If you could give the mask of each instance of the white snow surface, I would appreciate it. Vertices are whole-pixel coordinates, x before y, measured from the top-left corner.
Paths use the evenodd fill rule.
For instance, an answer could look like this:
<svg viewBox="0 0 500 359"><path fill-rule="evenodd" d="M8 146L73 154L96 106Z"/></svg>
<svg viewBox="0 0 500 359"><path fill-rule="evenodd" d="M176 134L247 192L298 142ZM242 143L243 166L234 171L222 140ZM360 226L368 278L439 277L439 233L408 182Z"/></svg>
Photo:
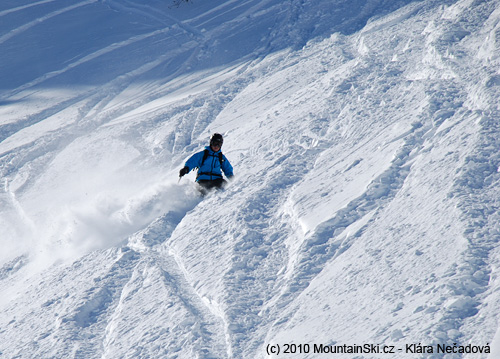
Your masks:
<svg viewBox="0 0 500 359"><path fill-rule="evenodd" d="M1 0L0 11L0 358L347 358L500 358L500 0L315 0L192 0L176 5L167 0ZM226 190L200 198L192 173L178 181L178 172L189 155L202 149L215 131L225 135L223 150L236 172ZM369 352L329 354L315 352L315 346L367 345L393 346L396 354ZM485 353L438 353L437 344L490 349ZM411 353L410 344L433 347L433 353Z"/></svg>

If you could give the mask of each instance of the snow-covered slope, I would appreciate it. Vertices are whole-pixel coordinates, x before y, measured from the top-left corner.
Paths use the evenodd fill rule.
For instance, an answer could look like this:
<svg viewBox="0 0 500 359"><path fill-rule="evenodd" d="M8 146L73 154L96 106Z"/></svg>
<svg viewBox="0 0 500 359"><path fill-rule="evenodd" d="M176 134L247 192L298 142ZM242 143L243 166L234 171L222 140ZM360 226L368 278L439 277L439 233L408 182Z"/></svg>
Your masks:
<svg viewBox="0 0 500 359"><path fill-rule="evenodd" d="M361 358L497 358L500 352L499 308L500 304L500 214L499 49L500 1L264 1L190 1L177 7L164 0L6 1L0 3L0 248L0 358L9 358ZM190 174L178 182L178 171L191 154L203 148L213 132L225 133L224 151L237 175L225 191L200 199ZM381 352L325 354L316 349L339 350L367 344ZM437 352L444 345L490 352L467 354ZM282 353L291 342L294 353ZM396 354L382 353L391 346Z"/></svg>

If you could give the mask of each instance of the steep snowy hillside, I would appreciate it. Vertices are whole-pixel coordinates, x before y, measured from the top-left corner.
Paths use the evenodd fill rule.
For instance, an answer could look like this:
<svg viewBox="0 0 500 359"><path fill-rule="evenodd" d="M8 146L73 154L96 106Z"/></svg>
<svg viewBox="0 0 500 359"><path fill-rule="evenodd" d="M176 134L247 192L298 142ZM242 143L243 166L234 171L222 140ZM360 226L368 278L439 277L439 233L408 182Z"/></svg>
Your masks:
<svg viewBox="0 0 500 359"><path fill-rule="evenodd" d="M394 358L500 358L499 298L500 235L500 67L499 54L500 1L333 1L192 1L176 6L164 0L41 0L4 0L0 5L0 247L0 358ZM178 172L189 155L203 148L214 131L225 134L223 150L235 169L235 178L227 189L200 199L191 174L178 181Z"/></svg>

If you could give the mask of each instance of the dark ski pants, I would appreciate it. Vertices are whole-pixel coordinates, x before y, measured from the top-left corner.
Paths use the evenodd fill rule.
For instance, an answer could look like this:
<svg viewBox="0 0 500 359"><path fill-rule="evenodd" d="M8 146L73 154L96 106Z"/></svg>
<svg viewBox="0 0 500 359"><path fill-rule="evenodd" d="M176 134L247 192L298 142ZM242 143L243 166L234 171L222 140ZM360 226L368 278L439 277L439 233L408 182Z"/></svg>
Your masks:
<svg viewBox="0 0 500 359"><path fill-rule="evenodd" d="M216 189L222 189L225 185L228 182L222 178L217 178L219 179L211 180L200 180L197 182L200 186L201 187L200 191L205 195L206 194L211 190L215 188Z"/></svg>

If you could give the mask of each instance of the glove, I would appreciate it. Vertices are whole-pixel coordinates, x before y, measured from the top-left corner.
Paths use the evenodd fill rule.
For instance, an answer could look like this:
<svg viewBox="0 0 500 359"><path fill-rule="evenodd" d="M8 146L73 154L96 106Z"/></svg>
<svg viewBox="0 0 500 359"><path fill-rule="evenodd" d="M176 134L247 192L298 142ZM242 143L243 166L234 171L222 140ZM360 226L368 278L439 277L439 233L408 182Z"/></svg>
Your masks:
<svg viewBox="0 0 500 359"><path fill-rule="evenodd" d="M189 174L189 168L186 166L182 168L179 173L179 177L181 177L187 174L188 172Z"/></svg>

